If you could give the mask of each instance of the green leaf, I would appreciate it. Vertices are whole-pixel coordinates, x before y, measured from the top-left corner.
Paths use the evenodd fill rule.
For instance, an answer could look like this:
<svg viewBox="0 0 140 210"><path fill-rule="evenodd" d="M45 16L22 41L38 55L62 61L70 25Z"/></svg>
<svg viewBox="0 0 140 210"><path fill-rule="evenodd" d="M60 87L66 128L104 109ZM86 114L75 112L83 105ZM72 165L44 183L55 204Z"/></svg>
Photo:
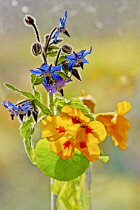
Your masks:
<svg viewBox="0 0 140 210"><path fill-rule="evenodd" d="M33 74L31 74L31 82L33 85L35 81L37 76Z"/></svg>
<svg viewBox="0 0 140 210"><path fill-rule="evenodd" d="M66 80L67 78L68 80L68 75L63 72L59 72L58 70L57 74L59 74L62 78Z"/></svg>
<svg viewBox="0 0 140 210"><path fill-rule="evenodd" d="M61 97L56 97L54 101L54 104L59 106L62 107L65 105L66 105L67 102L66 99L65 99Z"/></svg>
<svg viewBox="0 0 140 210"><path fill-rule="evenodd" d="M99 160L104 161L102 162L107 163L110 159L110 157L108 156L99 156Z"/></svg>
<svg viewBox="0 0 140 210"><path fill-rule="evenodd" d="M56 97L54 101L54 103L56 107L58 112L60 113L62 108L64 107L62 106L65 106L67 102L65 101L67 100L61 97Z"/></svg>
<svg viewBox="0 0 140 210"><path fill-rule="evenodd" d="M100 156L105 156L105 155L104 151L100 148Z"/></svg>
<svg viewBox="0 0 140 210"><path fill-rule="evenodd" d="M57 107L58 111L61 112L61 110L65 105L69 105L75 108L77 108L81 110L86 116L90 118L91 121L95 120L94 119L93 115L87 107L88 106L83 105L82 101L81 101L77 99L73 98L67 101L66 100L66 99L59 97L57 97L54 102L54 103Z"/></svg>
<svg viewBox="0 0 140 210"><path fill-rule="evenodd" d="M81 110L86 116L90 118L91 121L95 120L94 119L92 112L91 114L90 111L87 107L88 106L83 105L82 101L81 101L77 99L71 98L73 99L69 99L71 100L67 103L70 105L75 108L77 108Z"/></svg>
<svg viewBox="0 0 140 210"><path fill-rule="evenodd" d="M34 85L39 85L43 83L43 77L39 77L36 75L32 74L31 77L31 83Z"/></svg>
<svg viewBox="0 0 140 210"><path fill-rule="evenodd" d="M74 156L75 157L69 158L71 159L64 160L59 157L54 153L50 150L50 142L49 142L45 139L39 140L35 148L36 160L37 166L42 172L48 176L61 181L68 181L73 179L79 176L84 173L89 166L89 161L77 150Z"/></svg>
<svg viewBox="0 0 140 210"><path fill-rule="evenodd" d="M48 51L52 51L53 49L57 50L55 49L59 49L59 47L53 45L48 47Z"/></svg>
<svg viewBox="0 0 140 210"><path fill-rule="evenodd" d="M35 159L35 155L34 148L32 142L32 136L34 132L34 124L35 124L31 116L28 120L23 122L20 127L20 134L24 137L23 141L24 143L25 151L27 154L30 160L33 164L36 164Z"/></svg>
<svg viewBox="0 0 140 210"><path fill-rule="evenodd" d="M64 56L60 56L58 60L58 65L62 63L66 60L66 57Z"/></svg>
<svg viewBox="0 0 140 210"><path fill-rule="evenodd" d="M5 83L5 86L12 90L20 93L24 96L31 100L33 100L35 98L32 94L28 92L22 91L16 88L12 85L11 84Z"/></svg>
<svg viewBox="0 0 140 210"><path fill-rule="evenodd" d="M38 100L36 99L35 98L34 102L36 106L38 106L45 115L49 115L52 116L52 114L49 108L47 107Z"/></svg>
<svg viewBox="0 0 140 210"><path fill-rule="evenodd" d="M47 53L45 54L50 57L55 57L57 55L57 51L53 51L55 52Z"/></svg>
<svg viewBox="0 0 140 210"><path fill-rule="evenodd" d="M36 99L40 101L41 100L41 96L40 92L39 92L36 90L34 90L35 96Z"/></svg>

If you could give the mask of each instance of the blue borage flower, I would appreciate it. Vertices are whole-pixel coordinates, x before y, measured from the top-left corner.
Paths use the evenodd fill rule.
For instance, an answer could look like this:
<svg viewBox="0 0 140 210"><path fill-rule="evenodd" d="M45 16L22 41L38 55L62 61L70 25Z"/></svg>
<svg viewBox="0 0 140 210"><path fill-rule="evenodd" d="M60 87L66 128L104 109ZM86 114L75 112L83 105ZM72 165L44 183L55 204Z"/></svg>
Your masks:
<svg viewBox="0 0 140 210"><path fill-rule="evenodd" d="M64 83L67 83L71 81L71 77L66 80L65 80L59 75L58 74L58 79L55 84L51 85L53 84L43 83L42 83L45 88L49 93L50 94L56 93L57 91L61 93L62 96L64 96L63 87L67 85Z"/></svg>
<svg viewBox="0 0 140 210"><path fill-rule="evenodd" d="M24 101L19 102L16 104L14 104L8 101L7 105L6 102L7 101L2 101L2 105L7 109L10 114L12 120L13 120L15 115L16 115L21 123L23 121L23 117L27 115L29 117L31 114L32 112L35 121L37 122L37 118L38 112L36 110L35 105L32 105L28 100L24 100Z"/></svg>
<svg viewBox="0 0 140 210"><path fill-rule="evenodd" d="M70 37L69 33L68 32L65 27L66 23L66 20L68 16L68 12L66 11L65 10L64 17L62 18L60 18L60 25L61 26L57 27L57 29L53 37L51 38L54 39L54 43L58 42L57 41L57 40L59 33L62 33Z"/></svg>
<svg viewBox="0 0 140 210"><path fill-rule="evenodd" d="M51 79L51 78L55 80L58 80L58 74L54 71L61 71L62 67L62 64L57 66L52 66L52 64L50 65L44 63L40 68L36 68L39 70L30 70L31 73L38 76L44 76L44 82L47 83L49 82L47 81Z"/></svg>
<svg viewBox="0 0 140 210"><path fill-rule="evenodd" d="M79 66L83 69L83 64L85 63L89 63L87 59L84 57L86 56L92 52L92 47L91 47L89 52L86 52L86 50L81 50L80 52L76 53L73 51L74 52L70 55L66 56L66 61L68 61L68 69L71 71L74 66L76 67L80 67Z"/></svg>

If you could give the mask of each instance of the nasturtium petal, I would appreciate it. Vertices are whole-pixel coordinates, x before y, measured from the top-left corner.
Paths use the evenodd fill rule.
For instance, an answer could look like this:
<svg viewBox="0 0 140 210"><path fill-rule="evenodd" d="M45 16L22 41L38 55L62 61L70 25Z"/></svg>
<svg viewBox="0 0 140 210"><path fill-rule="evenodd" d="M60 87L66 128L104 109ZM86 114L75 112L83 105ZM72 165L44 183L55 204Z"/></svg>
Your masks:
<svg viewBox="0 0 140 210"><path fill-rule="evenodd" d="M101 122L97 121L91 121L88 125L90 129L91 127L93 136L94 136L100 141L98 142L102 142L106 138L107 134L106 130L104 126Z"/></svg>
<svg viewBox="0 0 140 210"><path fill-rule="evenodd" d="M66 125L61 117L57 115L53 115L55 116L50 117L52 116L47 116L46 118L42 120L42 138L48 138L49 141L53 141L58 139L64 135L66 131L65 126L66 128Z"/></svg>
<svg viewBox="0 0 140 210"><path fill-rule="evenodd" d="M36 146L35 150L37 167L46 175L55 179L62 181L68 181L73 179L79 176L84 173L89 166L89 161L77 150L72 158L65 160L63 160L50 150L50 142L49 142L45 139L41 139L43 140L39 140Z"/></svg>
<svg viewBox="0 0 140 210"><path fill-rule="evenodd" d="M132 109L132 107L130 103L126 101L121 101L123 102L119 102L117 105L117 108L116 113L119 115L124 115L125 114Z"/></svg>
<svg viewBox="0 0 140 210"><path fill-rule="evenodd" d="M62 117L62 118L66 116L68 116L72 118L77 118L78 119L80 123L84 122L87 123L85 122L90 122L90 119L86 116L85 115L80 109L76 108L73 107L69 105L65 105L62 109L61 111Z"/></svg>

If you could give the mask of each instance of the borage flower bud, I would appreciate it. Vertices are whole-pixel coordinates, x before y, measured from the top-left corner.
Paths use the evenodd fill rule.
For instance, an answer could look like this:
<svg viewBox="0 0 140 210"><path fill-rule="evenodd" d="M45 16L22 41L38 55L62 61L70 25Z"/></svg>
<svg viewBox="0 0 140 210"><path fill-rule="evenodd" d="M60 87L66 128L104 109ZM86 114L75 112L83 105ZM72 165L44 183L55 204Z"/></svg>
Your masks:
<svg viewBox="0 0 140 210"><path fill-rule="evenodd" d="M42 47L40 43L38 42L34 43L31 47L31 48L33 55L38 56L40 53L41 55L42 49Z"/></svg>
<svg viewBox="0 0 140 210"><path fill-rule="evenodd" d="M24 22L29 26L36 24L35 23L35 18L31 17L33 16L27 15L24 17Z"/></svg>
<svg viewBox="0 0 140 210"><path fill-rule="evenodd" d="M72 50L72 47L69 45L63 45L61 49L63 50L61 51L67 54L71 54Z"/></svg>

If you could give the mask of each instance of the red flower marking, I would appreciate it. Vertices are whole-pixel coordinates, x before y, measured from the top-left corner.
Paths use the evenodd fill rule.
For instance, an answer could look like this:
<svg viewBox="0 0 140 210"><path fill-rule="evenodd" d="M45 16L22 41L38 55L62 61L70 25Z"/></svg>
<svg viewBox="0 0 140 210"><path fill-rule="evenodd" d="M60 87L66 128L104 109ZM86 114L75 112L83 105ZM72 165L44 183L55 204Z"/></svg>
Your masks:
<svg viewBox="0 0 140 210"><path fill-rule="evenodd" d="M68 147L68 149L71 143L72 142L68 141L63 144L64 148L64 149Z"/></svg>
<svg viewBox="0 0 140 210"><path fill-rule="evenodd" d="M88 127L84 128L86 129L86 134L91 133L92 133L92 129Z"/></svg>
<svg viewBox="0 0 140 210"><path fill-rule="evenodd" d="M58 130L59 133L65 132L65 128L60 126L57 128L55 129Z"/></svg>
<svg viewBox="0 0 140 210"><path fill-rule="evenodd" d="M85 143L86 142L80 142L80 148L86 148L87 147Z"/></svg>
<svg viewBox="0 0 140 210"><path fill-rule="evenodd" d="M78 117L72 117L72 123L74 124L81 123Z"/></svg>

